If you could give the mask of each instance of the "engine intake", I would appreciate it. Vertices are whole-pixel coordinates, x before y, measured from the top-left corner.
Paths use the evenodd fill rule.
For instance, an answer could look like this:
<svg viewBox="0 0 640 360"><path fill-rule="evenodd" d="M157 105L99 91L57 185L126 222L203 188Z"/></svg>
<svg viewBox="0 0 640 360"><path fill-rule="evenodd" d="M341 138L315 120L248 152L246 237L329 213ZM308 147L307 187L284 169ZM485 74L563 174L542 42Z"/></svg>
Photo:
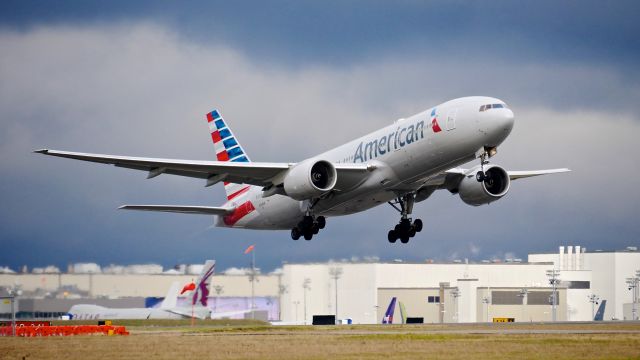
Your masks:
<svg viewBox="0 0 640 360"><path fill-rule="evenodd" d="M293 166L287 173L284 179L284 189L286 194L290 197L296 200L305 200L318 197L332 190L337 182L337 173L334 166L330 162L323 160L308 159Z"/></svg>
<svg viewBox="0 0 640 360"><path fill-rule="evenodd" d="M501 198L506 195L510 187L510 179L508 174L502 167L495 165L487 165L484 170L485 172L485 180L481 182L477 181L475 175L480 169L480 165L473 169L472 176L467 176L462 179L459 185L458 190L461 199L467 204L474 206L478 206L488 204Z"/></svg>

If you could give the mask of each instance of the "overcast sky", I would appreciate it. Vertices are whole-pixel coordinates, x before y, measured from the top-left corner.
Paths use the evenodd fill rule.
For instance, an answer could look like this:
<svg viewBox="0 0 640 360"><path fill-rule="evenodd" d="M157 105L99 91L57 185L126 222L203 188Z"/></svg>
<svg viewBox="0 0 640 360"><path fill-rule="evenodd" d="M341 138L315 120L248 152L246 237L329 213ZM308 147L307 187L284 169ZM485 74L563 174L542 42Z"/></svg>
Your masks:
<svg viewBox="0 0 640 360"><path fill-rule="evenodd" d="M248 266L244 248L255 242L257 265L268 271L288 262L320 261L369 256L410 261L524 257L531 252L556 252L559 245L582 245L591 250L639 246L640 172L637 150L640 133L640 4L636 1L506 1L484 2L450 1L276 1L266 2L82 1L1 1L0 12L0 266L64 266L71 262L179 264L217 258L220 268ZM443 191L416 205L414 217L422 218L426 228L407 245L387 243L386 232L398 222L397 212L387 205L353 216L328 219L328 227L310 242L290 240L289 231L255 231L211 228L210 217L118 211L116 207L128 203L219 205L225 200L222 186L205 188L203 181L166 175L150 180L141 172L33 154L32 150L42 148L127 155L207 160L215 158L204 114L217 106L253 160L294 163L449 99L471 95L495 96L507 102L516 114L515 128L492 161L513 170L570 167L573 173L514 181L508 196L493 204L476 208L465 205L458 197Z"/></svg>

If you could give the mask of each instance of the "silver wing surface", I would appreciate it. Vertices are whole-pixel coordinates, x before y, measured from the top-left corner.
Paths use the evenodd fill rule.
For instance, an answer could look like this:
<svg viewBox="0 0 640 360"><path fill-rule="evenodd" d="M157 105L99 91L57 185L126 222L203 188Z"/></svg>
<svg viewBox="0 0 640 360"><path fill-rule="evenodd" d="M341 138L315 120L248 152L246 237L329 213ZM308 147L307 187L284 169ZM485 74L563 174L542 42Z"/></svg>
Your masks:
<svg viewBox="0 0 640 360"><path fill-rule="evenodd" d="M34 151L39 154L114 165L114 166L149 172L147 178L152 178L164 174L168 174L202 179L206 179L206 186L210 186L222 181L260 186L267 188L281 184L284 175L295 163L238 162L202 161L121 156L100 154L72 152L44 149ZM338 174L349 175L349 178L358 178L363 179L372 168L366 164L333 164ZM336 190L340 190L340 182L336 186ZM151 210L139 208L138 210ZM210 210L200 209L205 212ZM344 183L345 187L350 185Z"/></svg>

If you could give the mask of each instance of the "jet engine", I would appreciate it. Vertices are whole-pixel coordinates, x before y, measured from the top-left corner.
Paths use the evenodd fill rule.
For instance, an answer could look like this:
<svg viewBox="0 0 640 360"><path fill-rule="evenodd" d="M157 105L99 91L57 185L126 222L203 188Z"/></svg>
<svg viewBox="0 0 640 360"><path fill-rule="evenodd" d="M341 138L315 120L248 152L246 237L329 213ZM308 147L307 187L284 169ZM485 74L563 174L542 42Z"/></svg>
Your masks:
<svg viewBox="0 0 640 360"><path fill-rule="evenodd" d="M473 175L464 177L459 184L458 191L461 199L467 204L474 206L479 206L484 204L488 204L499 199L508 193L510 185L510 179L508 174L502 167L495 165L485 165L484 169L485 177L484 181L480 182L476 179L476 173L481 170L479 165L470 172Z"/></svg>
<svg viewBox="0 0 640 360"><path fill-rule="evenodd" d="M305 200L318 197L332 190L336 184L337 178L337 173L335 167L329 162L324 160L308 159L293 166L286 174L284 180L284 191L290 197L296 200Z"/></svg>

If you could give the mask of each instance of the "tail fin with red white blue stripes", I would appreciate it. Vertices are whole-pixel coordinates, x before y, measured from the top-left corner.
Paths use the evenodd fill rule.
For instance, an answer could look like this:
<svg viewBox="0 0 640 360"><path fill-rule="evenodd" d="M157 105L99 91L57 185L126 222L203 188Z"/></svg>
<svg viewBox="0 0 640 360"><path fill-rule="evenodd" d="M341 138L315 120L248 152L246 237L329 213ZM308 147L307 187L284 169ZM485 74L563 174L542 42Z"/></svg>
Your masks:
<svg viewBox="0 0 640 360"><path fill-rule="evenodd" d="M206 115L216 155L218 161L245 162L250 162L250 159L220 114L218 110L215 109ZM245 192L249 189L249 185L224 182L225 191L227 195L228 200L231 200L237 196Z"/></svg>

